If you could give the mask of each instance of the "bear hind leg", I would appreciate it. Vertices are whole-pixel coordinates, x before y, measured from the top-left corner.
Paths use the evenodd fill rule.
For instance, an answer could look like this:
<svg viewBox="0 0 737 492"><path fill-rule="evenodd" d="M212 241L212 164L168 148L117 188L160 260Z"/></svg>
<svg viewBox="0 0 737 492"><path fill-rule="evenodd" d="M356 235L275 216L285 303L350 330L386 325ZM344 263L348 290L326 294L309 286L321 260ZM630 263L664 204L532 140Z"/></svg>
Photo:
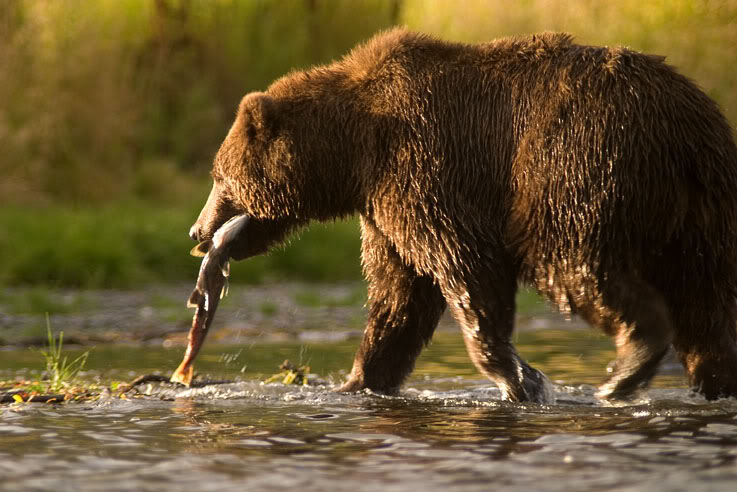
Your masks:
<svg viewBox="0 0 737 492"><path fill-rule="evenodd" d="M693 389L704 396L708 401L724 397L737 398L737 306L728 288L722 291L706 292L693 292L682 302L674 303L676 326L676 334L674 346L687 371Z"/></svg>
<svg viewBox="0 0 737 492"><path fill-rule="evenodd" d="M669 349L673 339L673 325L670 311L665 301L658 291L647 283L633 276L611 274L596 301L586 306L576 306L577 311L591 323L598 326L613 338L616 346L616 358L613 374L599 387L598 396L607 399L627 399L639 390L646 387L654 376L661 361Z"/></svg>

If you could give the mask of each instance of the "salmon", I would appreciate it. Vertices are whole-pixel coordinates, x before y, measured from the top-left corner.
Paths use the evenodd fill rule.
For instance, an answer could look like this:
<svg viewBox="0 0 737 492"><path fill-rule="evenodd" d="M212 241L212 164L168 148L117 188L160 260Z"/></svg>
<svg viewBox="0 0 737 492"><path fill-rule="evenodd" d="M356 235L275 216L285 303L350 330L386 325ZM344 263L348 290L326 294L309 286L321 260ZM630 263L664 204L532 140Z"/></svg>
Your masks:
<svg viewBox="0 0 737 492"><path fill-rule="evenodd" d="M195 246L190 253L194 256L204 256L195 287L187 302L187 307L196 308L188 338L188 345L182 362L170 378L170 382L176 382L189 386L193 377L193 363L202 345L214 318L217 307L221 298L227 294L227 283L229 275L229 247L233 241L244 229L248 221L248 216L240 215L232 218L217 230L212 240L204 241Z"/></svg>

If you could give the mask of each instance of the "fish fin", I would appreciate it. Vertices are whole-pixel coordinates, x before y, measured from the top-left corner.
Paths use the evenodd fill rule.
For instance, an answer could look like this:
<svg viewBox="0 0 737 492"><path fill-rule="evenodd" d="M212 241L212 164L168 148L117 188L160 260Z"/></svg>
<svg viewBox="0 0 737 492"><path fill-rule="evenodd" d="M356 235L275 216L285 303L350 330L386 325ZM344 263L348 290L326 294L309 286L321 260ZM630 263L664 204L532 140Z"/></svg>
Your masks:
<svg viewBox="0 0 737 492"><path fill-rule="evenodd" d="M229 284L227 276L226 275L222 290L221 291L220 299L222 299L226 296L227 296L229 289Z"/></svg>
<svg viewBox="0 0 737 492"><path fill-rule="evenodd" d="M182 384L189 387L193 378L193 372L194 368L192 364L187 362L185 358L176 370L171 377L170 381Z"/></svg>
<svg viewBox="0 0 737 492"><path fill-rule="evenodd" d="M195 288L188 299L187 303L187 307L190 308L195 308L199 307L199 304L202 297L202 295L199 290Z"/></svg>
<svg viewBox="0 0 737 492"><path fill-rule="evenodd" d="M194 247L190 251L190 255L197 257L204 257L208 253L212 246L213 242L209 240L201 242Z"/></svg>
<svg viewBox="0 0 737 492"><path fill-rule="evenodd" d="M230 265L229 261L226 261L223 265L221 269L222 273L224 277L228 278L230 274Z"/></svg>

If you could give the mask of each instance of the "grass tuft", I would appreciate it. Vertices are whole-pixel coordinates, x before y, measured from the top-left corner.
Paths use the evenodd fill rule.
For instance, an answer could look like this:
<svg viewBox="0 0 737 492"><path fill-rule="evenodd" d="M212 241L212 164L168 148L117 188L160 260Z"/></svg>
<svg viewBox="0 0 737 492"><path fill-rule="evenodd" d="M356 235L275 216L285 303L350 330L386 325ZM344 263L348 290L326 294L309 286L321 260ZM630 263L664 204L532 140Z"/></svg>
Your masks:
<svg viewBox="0 0 737 492"><path fill-rule="evenodd" d="M63 331L59 332L58 340L54 337L48 316L46 320L47 328L48 345L46 350L39 350L46 362L46 371L48 378L48 383L47 392L59 392L72 385L86 364L90 349L72 361L68 363L68 357L63 354Z"/></svg>

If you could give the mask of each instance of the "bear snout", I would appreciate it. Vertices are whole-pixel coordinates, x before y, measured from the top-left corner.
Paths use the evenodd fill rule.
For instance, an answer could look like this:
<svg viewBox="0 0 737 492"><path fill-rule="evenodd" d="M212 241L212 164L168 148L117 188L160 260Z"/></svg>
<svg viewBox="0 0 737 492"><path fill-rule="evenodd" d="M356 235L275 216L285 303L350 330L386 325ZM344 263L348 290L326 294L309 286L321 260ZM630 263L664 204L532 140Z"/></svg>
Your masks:
<svg viewBox="0 0 737 492"><path fill-rule="evenodd" d="M201 233L201 227L196 223L191 226L191 227L189 231L189 237L193 240L199 242L201 241L202 234Z"/></svg>

